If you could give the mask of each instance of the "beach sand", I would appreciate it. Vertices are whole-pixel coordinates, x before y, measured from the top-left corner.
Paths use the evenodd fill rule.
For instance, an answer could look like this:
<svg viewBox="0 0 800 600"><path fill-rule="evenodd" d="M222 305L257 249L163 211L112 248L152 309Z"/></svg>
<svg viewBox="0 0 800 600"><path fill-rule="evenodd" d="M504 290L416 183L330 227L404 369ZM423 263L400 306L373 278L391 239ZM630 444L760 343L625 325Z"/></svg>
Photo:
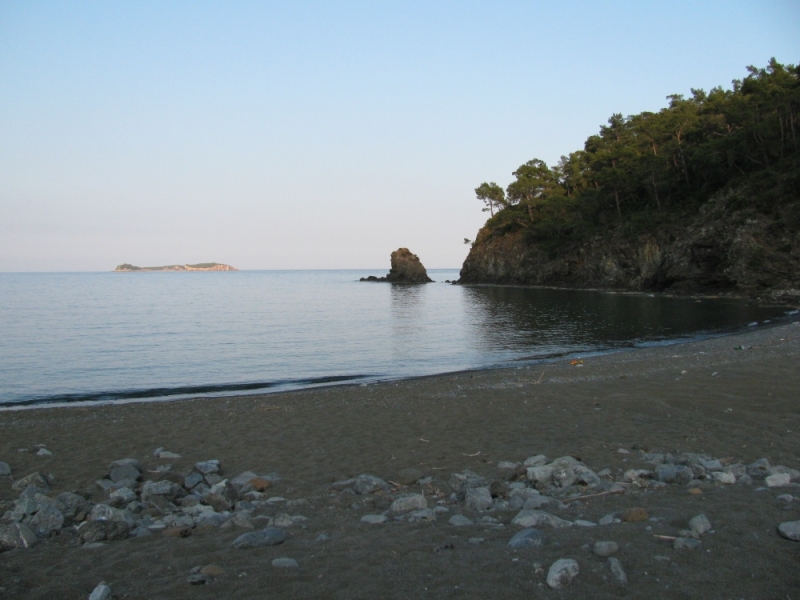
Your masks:
<svg viewBox="0 0 800 600"><path fill-rule="evenodd" d="M510 523L516 511L493 515L502 525L451 526L444 514L436 522L364 524L360 517L385 511L385 498L342 495L330 488L330 483L366 472L394 482L400 470L413 467L434 478L429 486L411 485L406 491L450 494L450 475L468 469L492 479L504 479L497 461L521 462L531 455L576 456L595 471L653 467L639 461L639 451L696 452L747 464L764 457L772 464L800 468L800 327L798 323L697 342L588 357L580 368L564 360L522 368L470 372L362 386L343 386L268 395L0 412L0 459L10 464L16 478L37 471L53 476L53 491L92 491L95 503L103 497L92 483L106 475L110 461L130 457L140 459L148 470L164 462L187 474L196 461L218 459L225 475L278 472L283 479L268 492L295 502L276 505L274 512L308 517L288 528L289 538L283 545L242 550L230 546L243 529L198 528L186 539L163 534L112 542L87 550L75 535L61 534L28 549L0 553L0 598L86 598L100 581L108 582L115 598L739 598L800 599L800 544L778 536L777 524L800 519L800 486L759 490L759 486L705 484L697 495L676 484L661 488L629 486L625 493L570 503L567 509L547 509L563 519L598 521L604 514L643 506L654 520L591 527L543 528L548 543L540 549L510 550L505 544L519 528ZM676 536L700 512L714 525L697 550L677 550L655 535ZM553 591L544 583L548 567L559 558L575 558L581 572L568 588ZM616 583L605 562L587 548L598 539L618 542L618 558L627 573L628 585ZM206 586L186 583L192 567L215 564L225 571ZM10 478L0 479L0 501L15 500ZM299 569L278 569L270 563L280 556L298 560ZM158 446L180 454L181 459L161 460L151 455ZM30 450L43 443L54 455L42 458ZM787 504L776 497L787 492L796 498ZM464 507L450 504L451 515Z"/></svg>

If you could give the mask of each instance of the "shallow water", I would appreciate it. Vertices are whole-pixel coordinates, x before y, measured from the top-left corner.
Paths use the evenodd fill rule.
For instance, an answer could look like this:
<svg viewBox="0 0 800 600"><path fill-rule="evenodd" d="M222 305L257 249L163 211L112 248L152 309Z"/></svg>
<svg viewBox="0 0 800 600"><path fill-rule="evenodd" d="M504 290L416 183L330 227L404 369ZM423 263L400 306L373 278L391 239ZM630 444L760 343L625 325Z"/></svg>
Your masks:
<svg viewBox="0 0 800 600"><path fill-rule="evenodd" d="M696 300L609 293L505 287L462 287L440 283L417 286L357 282L360 277L380 271L243 271L239 272L0 274L0 405L158 398L293 389L337 382L399 378L497 366L717 334L784 316L784 309L754 307L738 300ZM432 270L429 275L438 282L459 277L457 270Z"/></svg>

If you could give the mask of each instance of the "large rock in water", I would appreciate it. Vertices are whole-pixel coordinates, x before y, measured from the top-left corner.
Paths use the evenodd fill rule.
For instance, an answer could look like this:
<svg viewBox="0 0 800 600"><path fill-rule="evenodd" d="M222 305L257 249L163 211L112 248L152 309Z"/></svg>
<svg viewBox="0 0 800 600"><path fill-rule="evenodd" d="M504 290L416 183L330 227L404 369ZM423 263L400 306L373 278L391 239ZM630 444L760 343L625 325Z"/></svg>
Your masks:
<svg viewBox="0 0 800 600"><path fill-rule="evenodd" d="M372 276L361 278L361 281L382 281L396 283L427 283L432 281L428 276L425 268L416 255L412 253L406 248L400 248L391 254L391 269L389 273L386 277L379 278Z"/></svg>

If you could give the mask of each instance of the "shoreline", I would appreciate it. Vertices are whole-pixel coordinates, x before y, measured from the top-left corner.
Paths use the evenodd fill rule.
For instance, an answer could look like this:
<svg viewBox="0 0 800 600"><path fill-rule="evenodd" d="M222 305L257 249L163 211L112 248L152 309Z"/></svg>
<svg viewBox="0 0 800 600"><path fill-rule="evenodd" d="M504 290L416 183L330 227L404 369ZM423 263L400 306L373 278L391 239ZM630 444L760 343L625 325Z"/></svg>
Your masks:
<svg viewBox="0 0 800 600"><path fill-rule="evenodd" d="M585 357L580 367L565 359L542 365L466 372L371 384L189 400L0 412L0 460L9 463L14 478L0 477L0 500L8 511L18 496L11 482L36 471L50 477L51 498L64 491L76 492L96 503L109 502L94 482L105 476L113 460L134 458L142 462L144 479L183 478L197 461L219 460L224 478L248 471L281 475L266 495L277 499L254 511L261 519L284 519L288 539L279 546L240 550L230 546L247 528L243 525L196 527L182 537L166 532L88 546L69 528L31 548L0 553L0 585L8 598L85 598L100 581L107 581L115 596L133 598L249 598L267 591L278 597L370 598L526 598L546 592L546 571L556 559L571 558L580 564L580 574L566 591L574 597L620 598L686 597L786 597L800 586L800 543L779 537L777 525L800 518L800 483L768 489L761 478L749 486L702 480L693 494L686 486L623 485L625 492L543 508L558 518L593 526L540 527L547 542L540 548L513 550L506 544L521 528L512 522L518 511L472 511L450 497L454 475L468 470L501 486L511 485L499 461L519 463L535 455L576 457L597 473L608 471L619 482L627 470L654 468L643 461L644 453L699 453L731 465L748 465L760 459L800 471L800 325L796 322L700 341ZM375 526L361 522L362 517L384 513L390 502L406 492L441 499L448 512L427 521L391 520ZM702 535L700 550L678 549L656 536L674 537L698 514L706 514L715 532ZM330 485L364 473L397 483L389 496L383 493L359 495ZM629 583L621 586L590 547L598 540L614 540ZM599 526L600 519L636 507L644 507L650 519ZM212 582L196 587L187 582L193 568L213 564L221 569ZM430 483L401 483L406 469L417 469ZM296 559L299 569L272 568L272 559ZM475 524L460 528L448 522L455 513L468 516ZM171 458L153 456L159 446L179 455ZM43 444L51 455L38 456L35 449Z"/></svg>

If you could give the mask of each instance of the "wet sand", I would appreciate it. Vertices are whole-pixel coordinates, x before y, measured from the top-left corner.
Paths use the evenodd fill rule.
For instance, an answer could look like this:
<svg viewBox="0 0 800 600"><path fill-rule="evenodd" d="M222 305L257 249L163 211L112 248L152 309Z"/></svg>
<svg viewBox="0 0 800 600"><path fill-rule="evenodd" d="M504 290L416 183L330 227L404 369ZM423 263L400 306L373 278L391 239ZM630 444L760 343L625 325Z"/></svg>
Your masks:
<svg viewBox="0 0 800 600"><path fill-rule="evenodd" d="M471 372L363 386L343 386L278 394L165 402L0 412L0 459L10 464L16 478L37 471L53 475L52 491L91 491L98 502L102 495L93 485L116 459L136 457L149 469L167 461L185 473L199 460L220 459L224 474L278 472L283 479L269 493L299 502L274 510L309 518L289 528L290 538L280 546L242 550L229 547L242 529L197 529L187 539L159 534L84 549L75 535L59 535L30 549L0 553L0 598L86 598L99 581L107 581L116 598L620 598L800 598L800 543L782 539L775 530L780 522L800 519L800 500L787 505L776 500L779 493L800 496L798 487L756 491L759 486L708 485L697 495L680 486L638 490L579 502L552 512L562 518L596 520L607 513L641 505L658 521L546 530L548 544L542 549L509 550L505 543L519 528L510 524L514 511L497 516L506 526L452 527L443 515L434 523L391 522L378 526L359 522L362 515L384 511L380 498L343 502L330 483L366 472L392 481L403 468L416 467L435 479L423 490L416 484L406 491L449 492L450 474L470 469L486 477L503 479L497 461L519 461L536 454L577 456L595 471L649 467L637 459L637 450L702 453L747 464L761 458L800 470L800 325L793 324L698 342L589 357L580 368L564 361L522 368ZM677 550L652 534L674 535L699 513L706 513L714 527L699 550ZM615 540L630 583L624 587L614 581L603 561L585 547L597 540ZM582 570L570 587L553 591L544 584L547 567L558 558L576 558ZM193 566L218 564L225 572L208 585L191 587L186 581ZM277 556L297 559L300 569L276 569L270 564ZM156 447L165 447L183 458L164 461L151 456ZM16 499L8 478L0 480L0 501ZM52 457L18 452L45 443Z"/></svg>

